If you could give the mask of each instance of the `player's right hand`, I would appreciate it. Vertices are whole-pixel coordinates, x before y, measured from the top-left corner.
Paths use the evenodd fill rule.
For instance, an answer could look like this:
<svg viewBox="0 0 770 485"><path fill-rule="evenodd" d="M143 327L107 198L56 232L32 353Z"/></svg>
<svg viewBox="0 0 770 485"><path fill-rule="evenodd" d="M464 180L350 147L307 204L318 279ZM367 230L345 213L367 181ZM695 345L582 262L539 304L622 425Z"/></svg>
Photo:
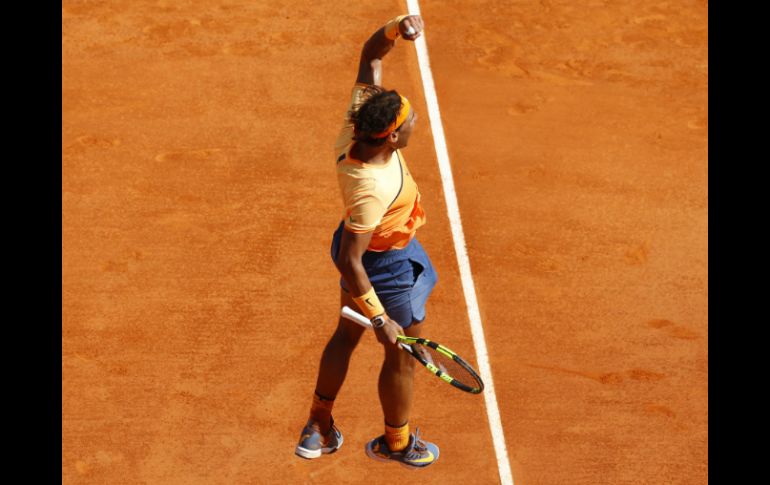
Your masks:
<svg viewBox="0 0 770 485"><path fill-rule="evenodd" d="M402 19L399 25L399 32L404 39L412 41L416 40L421 34L424 29L422 18L418 15L410 15Z"/></svg>

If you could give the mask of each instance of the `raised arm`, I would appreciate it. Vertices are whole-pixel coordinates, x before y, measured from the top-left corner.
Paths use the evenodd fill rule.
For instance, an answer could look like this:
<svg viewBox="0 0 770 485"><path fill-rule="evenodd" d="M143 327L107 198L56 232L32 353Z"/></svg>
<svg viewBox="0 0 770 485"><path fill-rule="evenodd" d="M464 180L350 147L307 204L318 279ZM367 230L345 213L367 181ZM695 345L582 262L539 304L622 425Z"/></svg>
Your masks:
<svg viewBox="0 0 770 485"><path fill-rule="evenodd" d="M423 23L421 17L417 15L402 15L388 21L385 25L377 30L365 43L362 50L356 82L366 84L381 85L381 77L382 73L381 60L395 45L395 39L400 36L407 40L414 41L420 36L423 29Z"/></svg>

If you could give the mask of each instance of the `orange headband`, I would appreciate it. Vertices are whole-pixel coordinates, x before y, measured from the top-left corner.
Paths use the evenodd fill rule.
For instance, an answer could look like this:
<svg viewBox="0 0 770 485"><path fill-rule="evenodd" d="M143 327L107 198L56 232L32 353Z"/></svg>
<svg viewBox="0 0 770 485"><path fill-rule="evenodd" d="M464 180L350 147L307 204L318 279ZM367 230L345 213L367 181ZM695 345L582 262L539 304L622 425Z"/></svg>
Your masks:
<svg viewBox="0 0 770 485"><path fill-rule="evenodd" d="M410 109L410 104L407 98L400 95L402 103L399 113L396 119L385 131L375 134L371 135L372 138L378 139L386 137L398 128L404 123L408 116Z"/></svg>

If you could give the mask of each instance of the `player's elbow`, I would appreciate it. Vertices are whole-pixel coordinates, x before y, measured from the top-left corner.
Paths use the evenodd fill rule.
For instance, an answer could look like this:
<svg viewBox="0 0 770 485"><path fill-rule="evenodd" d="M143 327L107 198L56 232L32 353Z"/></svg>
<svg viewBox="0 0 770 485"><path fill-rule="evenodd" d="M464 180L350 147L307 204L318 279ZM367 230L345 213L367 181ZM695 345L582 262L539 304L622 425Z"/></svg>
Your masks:
<svg viewBox="0 0 770 485"><path fill-rule="evenodd" d="M337 259L335 260L335 264L339 272L343 275L350 274L353 268L353 259L350 255L345 253L341 253Z"/></svg>
<svg viewBox="0 0 770 485"><path fill-rule="evenodd" d="M357 258L352 254L341 252L335 263L336 266L341 275L345 278L354 277L359 269L362 269L362 266L360 257Z"/></svg>
<svg viewBox="0 0 770 485"><path fill-rule="evenodd" d="M382 62L381 58L376 57L369 60L368 63L372 70L372 71L377 72L381 70L382 66Z"/></svg>

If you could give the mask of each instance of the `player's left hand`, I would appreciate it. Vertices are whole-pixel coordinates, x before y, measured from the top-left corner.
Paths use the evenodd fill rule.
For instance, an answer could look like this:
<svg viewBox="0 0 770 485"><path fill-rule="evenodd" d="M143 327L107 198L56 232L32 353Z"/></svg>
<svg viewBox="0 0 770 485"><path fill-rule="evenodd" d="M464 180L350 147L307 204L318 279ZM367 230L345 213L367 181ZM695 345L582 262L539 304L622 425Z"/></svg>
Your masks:
<svg viewBox="0 0 770 485"><path fill-rule="evenodd" d="M418 15L410 15L402 19L399 25L399 32L404 39L412 41L416 40L421 34L424 29L422 18Z"/></svg>
<svg viewBox="0 0 770 485"><path fill-rule="evenodd" d="M395 321L386 315L385 318L385 324L383 327L374 330L376 337L380 343L384 344L397 345L397 335L404 335L403 328Z"/></svg>

